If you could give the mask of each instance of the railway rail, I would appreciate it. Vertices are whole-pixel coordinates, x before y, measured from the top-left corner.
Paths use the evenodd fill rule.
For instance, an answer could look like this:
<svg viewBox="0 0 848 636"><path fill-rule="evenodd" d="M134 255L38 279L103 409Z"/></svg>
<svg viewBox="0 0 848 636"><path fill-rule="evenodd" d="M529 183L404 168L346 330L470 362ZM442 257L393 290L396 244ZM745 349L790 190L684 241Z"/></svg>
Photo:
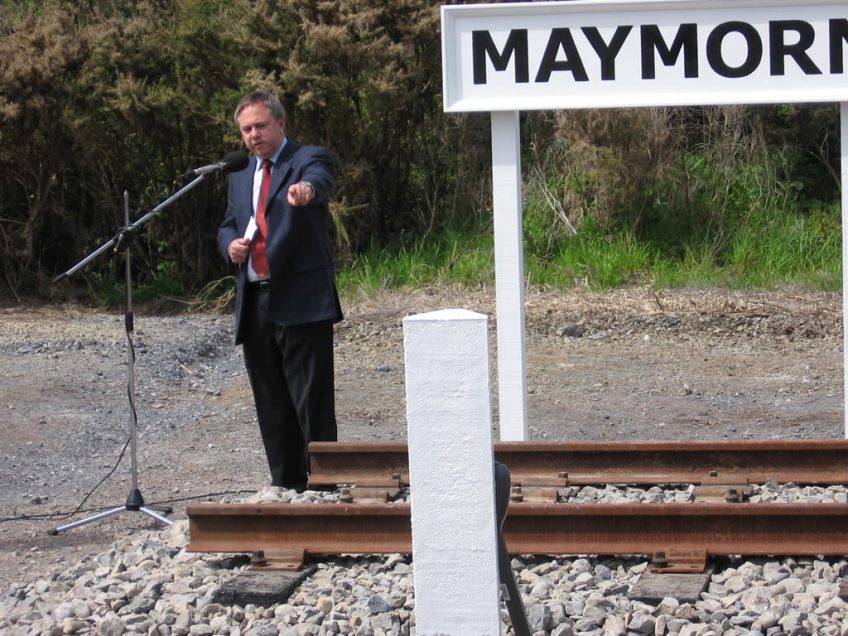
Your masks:
<svg viewBox="0 0 848 636"><path fill-rule="evenodd" d="M848 440L741 440L701 441L495 442L494 457L509 467L513 484L539 484L588 485L611 484L648 485L663 484L746 484L764 483L769 480L802 484L848 484ZM310 444L310 484L318 485L355 484L361 486L410 485L406 442L353 442L339 443L319 442Z"/></svg>
<svg viewBox="0 0 848 636"><path fill-rule="evenodd" d="M780 504L758 505L712 504L520 504L510 505L504 527L505 543L510 554L645 554L661 563L657 570L680 571L701 571L710 555L848 555L848 506L837 504ZM412 548L410 504L195 504L189 507L190 537L189 552L263 553L267 555L410 553Z"/></svg>
<svg viewBox="0 0 848 636"><path fill-rule="evenodd" d="M702 571L711 555L848 555L848 504L750 504L742 496L730 497L727 492L739 493L745 485L773 480L780 483L827 484L848 483L848 444L845 440L771 441L731 442L500 442L495 445L495 457L510 468L513 495L502 530L510 554L637 554L652 557L655 571L689 572ZM374 502L349 496L345 502L321 504L195 504L188 506L190 533L189 551L260 553L300 558L308 554L378 554L411 552L411 506L407 503ZM353 492L407 487L409 483L405 444L399 442L311 444L312 485L347 484ZM686 503L644 504L592 504L559 502L556 495L559 486L614 484L697 484L703 487L719 486L723 496Z"/></svg>

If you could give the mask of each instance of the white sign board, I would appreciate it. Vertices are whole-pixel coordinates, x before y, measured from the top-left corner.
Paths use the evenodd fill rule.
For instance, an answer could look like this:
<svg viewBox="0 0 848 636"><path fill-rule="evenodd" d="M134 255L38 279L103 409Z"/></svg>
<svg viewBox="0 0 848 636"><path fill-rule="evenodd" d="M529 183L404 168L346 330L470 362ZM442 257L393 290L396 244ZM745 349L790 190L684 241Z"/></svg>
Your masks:
<svg viewBox="0 0 848 636"><path fill-rule="evenodd" d="M652 0L575 0L567 2L545 2L442 6L444 110L448 112L524 110L643 106L805 102L838 102L848 100L846 68L848 61L848 4L843 0L815 0L810 3L785 0Z"/></svg>
<svg viewBox="0 0 848 636"><path fill-rule="evenodd" d="M808 102L841 102L843 228L848 224L848 0L664 0L573 0L569 1L458 5L442 6L443 95L445 112L489 111L492 118L493 207L496 269L499 405L501 440L524 440L528 436L524 339L524 292L519 111L586 108ZM843 291L848 292L848 235L843 231ZM848 320L843 320L843 364L848 371ZM843 316L848 317L848 294L843 293ZM844 412L845 435L848 439L848 407ZM844 373L844 393L848 396L848 373Z"/></svg>

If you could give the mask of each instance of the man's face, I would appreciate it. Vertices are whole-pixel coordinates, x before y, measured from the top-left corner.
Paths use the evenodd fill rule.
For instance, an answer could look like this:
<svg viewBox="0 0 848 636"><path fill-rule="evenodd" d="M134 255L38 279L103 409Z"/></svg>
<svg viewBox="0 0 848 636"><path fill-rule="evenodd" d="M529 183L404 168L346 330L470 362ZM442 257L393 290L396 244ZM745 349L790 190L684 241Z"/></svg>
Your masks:
<svg viewBox="0 0 848 636"><path fill-rule="evenodd" d="M248 150L260 158L270 158L280 146L285 136L285 118L274 119L268 107L260 103L247 105L239 114L237 118L238 125L244 142Z"/></svg>

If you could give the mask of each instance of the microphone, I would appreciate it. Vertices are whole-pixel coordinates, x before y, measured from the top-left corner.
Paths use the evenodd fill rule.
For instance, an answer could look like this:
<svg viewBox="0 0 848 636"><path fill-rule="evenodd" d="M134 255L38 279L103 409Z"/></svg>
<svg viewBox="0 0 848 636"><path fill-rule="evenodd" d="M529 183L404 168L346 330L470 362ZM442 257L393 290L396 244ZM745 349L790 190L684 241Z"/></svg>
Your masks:
<svg viewBox="0 0 848 636"><path fill-rule="evenodd" d="M196 175L203 175L220 171L231 172L242 170L248 166L249 162L249 157L244 151L238 150L229 153L224 156L221 161L203 166L192 170L192 173Z"/></svg>

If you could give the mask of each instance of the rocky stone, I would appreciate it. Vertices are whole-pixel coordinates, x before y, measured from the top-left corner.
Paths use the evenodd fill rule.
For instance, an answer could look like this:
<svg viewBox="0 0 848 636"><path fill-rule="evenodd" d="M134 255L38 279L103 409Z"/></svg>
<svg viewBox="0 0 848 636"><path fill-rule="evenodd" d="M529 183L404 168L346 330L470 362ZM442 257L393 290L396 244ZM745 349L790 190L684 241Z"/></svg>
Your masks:
<svg viewBox="0 0 848 636"><path fill-rule="evenodd" d="M532 439L842 438L841 296L792 290L763 293L691 290L671 292L633 289L604 293L527 291L526 306ZM286 605L224 607L212 599L215 589L246 566L235 559L186 552L188 534L183 502L175 504L174 526L166 529L143 515L127 514L47 540L49 524L30 521L3 524L9 549L0 554L0 633L13 635L66 633L190 635L414 634L415 591L410 559L403 555L325 558ZM3 309L0 333L0 384L11 416L0 449L0 508L35 515L70 508L110 466L124 442L126 349L120 315L83 311ZM196 312L177 316L139 315L136 325L140 466L143 489L157 499L302 503L322 501L323 494L262 487L267 477L239 347L233 346L232 317ZM839 594L848 566L843 558L732 559L728 568L716 570L703 601L685 606L663 601L663 610L626 600L626 593L648 566L641 557L520 557L511 560L529 612L541 624L536 636L671 634L741 636L844 633L847 613ZM337 326L338 408L341 435L348 440L404 439L402 316L454 304L494 315L495 301L488 292L426 292L404 292L347 309L348 318ZM562 500L609 503L691 502L693 488L567 487L561 490ZM770 483L753 487L752 502L848 501L845 486L815 487ZM95 506L124 500L130 481L119 471ZM758 613L746 612L745 602L756 603ZM756 324L747 320L751 308L757 312ZM756 411L757 421L738 416ZM580 325L581 335L564 328Z"/></svg>

